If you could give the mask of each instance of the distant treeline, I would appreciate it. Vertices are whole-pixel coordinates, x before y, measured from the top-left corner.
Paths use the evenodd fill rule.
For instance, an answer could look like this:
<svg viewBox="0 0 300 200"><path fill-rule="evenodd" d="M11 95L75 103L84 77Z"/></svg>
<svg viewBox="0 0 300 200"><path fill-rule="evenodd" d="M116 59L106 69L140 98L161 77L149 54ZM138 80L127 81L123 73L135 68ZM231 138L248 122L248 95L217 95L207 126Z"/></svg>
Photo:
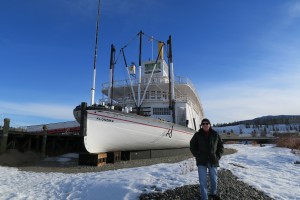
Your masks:
<svg viewBox="0 0 300 200"><path fill-rule="evenodd" d="M234 126L242 124L249 125L257 125L255 126L262 125L267 125L284 124L288 125L291 124L300 123L300 115L280 115L278 116L265 116L257 118L250 120L246 120L229 123L215 124L213 125L216 127Z"/></svg>

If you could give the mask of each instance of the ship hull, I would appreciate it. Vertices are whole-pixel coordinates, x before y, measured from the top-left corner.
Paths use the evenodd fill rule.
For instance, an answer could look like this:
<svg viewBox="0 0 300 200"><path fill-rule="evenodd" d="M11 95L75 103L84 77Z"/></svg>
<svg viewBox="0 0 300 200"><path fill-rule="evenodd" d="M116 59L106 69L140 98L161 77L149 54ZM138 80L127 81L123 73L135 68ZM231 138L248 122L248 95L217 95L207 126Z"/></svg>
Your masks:
<svg viewBox="0 0 300 200"><path fill-rule="evenodd" d="M157 149L180 148L187 147L189 146L189 142L194 133L194 130L189 128L164 121L151 118L123 112L111 110L86 110L86 126L84 136L84 144L88 152L92 153L96 153L120 151L141 150Z"/></svg>

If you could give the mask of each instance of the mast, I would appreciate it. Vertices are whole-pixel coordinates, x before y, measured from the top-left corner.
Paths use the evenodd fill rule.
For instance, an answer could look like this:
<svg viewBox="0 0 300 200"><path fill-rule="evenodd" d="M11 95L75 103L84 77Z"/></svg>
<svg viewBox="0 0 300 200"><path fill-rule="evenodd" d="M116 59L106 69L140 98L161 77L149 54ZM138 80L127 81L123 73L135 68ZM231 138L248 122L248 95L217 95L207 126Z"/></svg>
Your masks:
<svg viewBox="0 0 300 200"><path fill-rule="evenodd" d="M137 106L138 104L137 110L137 114L140 114L141 102L141 97L140 99L141 95L141 73L142 57L142 34L143 34L141 30L139 34L140 38L139 53L139 68L138 72L139 70L138 79L138 97Z"/></svg>
<svg viewBox="0 0 300 200"><path fill-rule="evenodd" d="M108 103L109 103L111 107L113 103L113 89L114 77L114 73L115 57L115 48L113 44L111 46L110 64L110 74L109 81L110 79L108 94Z"/></svg>
<svg viewBox="0 0 300 200"><path fill-rule="evenodd" d="M94 57L94 61L93 78L93 82L91 90L91 105L94 105L95 91L96 74L96 62L97 58L98 44L98 31L99 27L100 13L100 0L98 0L98 12L96 26L96 33L95 46Z"/></svg>
<svg viewBox="0 0 300 200"><path fill-rule="evenodd" d="M175 115L175 100L174 83L174 71L173 67L172 50L172 39L170 34L168 42L167 43L169 47L168 61L169 63L169 93L170 91L169 100L170 100L169 103L170 110L172 110L172 119L174 124L176 122Z"/></svg>

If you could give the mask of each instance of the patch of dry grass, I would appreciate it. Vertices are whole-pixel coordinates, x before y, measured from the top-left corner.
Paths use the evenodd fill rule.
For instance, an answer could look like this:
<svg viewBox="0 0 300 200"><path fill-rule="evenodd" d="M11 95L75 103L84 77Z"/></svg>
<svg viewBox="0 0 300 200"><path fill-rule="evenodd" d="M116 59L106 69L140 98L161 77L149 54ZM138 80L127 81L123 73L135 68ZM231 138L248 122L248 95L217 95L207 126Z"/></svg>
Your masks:
<svg viewBox="0 0 300 200"><path fill-rule="evenodd" d="M300 137L298 136L283 136L285 137L281 137L276 140L276 145L279 147L285 147L287 148L300 150Z"/></svg>

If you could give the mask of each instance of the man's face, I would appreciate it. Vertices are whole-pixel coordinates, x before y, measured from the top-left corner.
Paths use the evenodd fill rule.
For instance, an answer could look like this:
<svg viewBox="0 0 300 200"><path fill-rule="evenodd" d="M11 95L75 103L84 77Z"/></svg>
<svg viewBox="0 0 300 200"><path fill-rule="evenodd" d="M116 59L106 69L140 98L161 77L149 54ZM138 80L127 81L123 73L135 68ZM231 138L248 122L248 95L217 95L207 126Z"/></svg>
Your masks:
<svg viewBox="0 0 300 200"><path fill-rule="evenodd" d="M207 122L203 122L202 125L204 131L209 131L210 127L210 124Z"/></svg>

